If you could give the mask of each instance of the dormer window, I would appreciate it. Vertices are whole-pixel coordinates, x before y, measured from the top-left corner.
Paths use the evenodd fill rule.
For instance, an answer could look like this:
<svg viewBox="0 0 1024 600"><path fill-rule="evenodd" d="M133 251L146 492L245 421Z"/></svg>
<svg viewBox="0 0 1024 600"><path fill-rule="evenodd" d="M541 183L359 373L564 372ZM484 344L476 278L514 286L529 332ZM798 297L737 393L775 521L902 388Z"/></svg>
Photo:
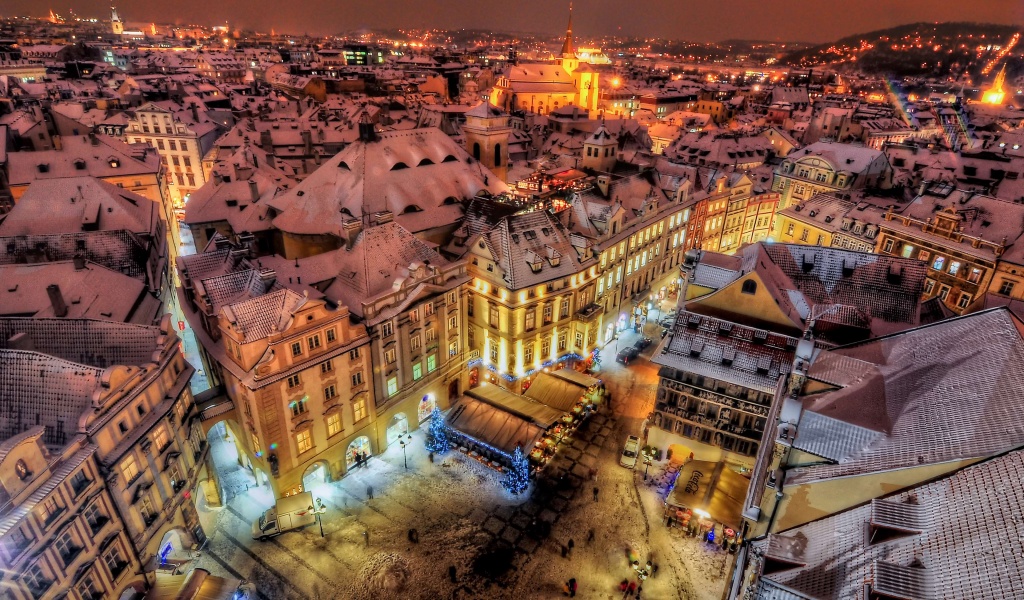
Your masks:
<svg viewBox="0 0 1024 600"><path fill-rule="evenodd" d="M23 481L32 475L27 466L24 460L18 460L15 466L15 471L18 478Z"/></svg>
<svg viewBox="0 0 1024 600"><path fill-rule="evenodd" d="M85 170L86 168L86 163L83 159L78 159L74 161L74 166L76 170Z"/></svg>
<svg viewBox="0 0 1024 600"><path fill-rule="evenodd" d="M120 160L116 158L112 158L109 160L109 164L111 168L119 168L120 164Z"/></svg>
<svg viewBox="0 0 1024 600"><path fill-rule="evenodd" d="M41 163L37 165L37 169L39 173L47 173L49 170L49 165L45 163Z"/></svg>

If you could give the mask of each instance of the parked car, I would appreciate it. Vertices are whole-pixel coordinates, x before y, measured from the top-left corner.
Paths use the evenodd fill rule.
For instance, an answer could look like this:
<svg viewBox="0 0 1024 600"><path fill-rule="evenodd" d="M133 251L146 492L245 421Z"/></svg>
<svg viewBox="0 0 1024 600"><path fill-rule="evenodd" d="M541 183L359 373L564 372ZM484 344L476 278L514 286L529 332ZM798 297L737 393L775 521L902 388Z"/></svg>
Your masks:
<svg viewBox="0 0 1024 600"><path fill-rule="evenodd" d="M639 351L636 347L630 346L618 352L616 358L617 361L626 365L631 361L635 359L639 356Z"/></svg>
<svg viewBox="0 0 1024 600"><path fill-rule="evenodd" d="M638 340L634 343L634 347L639 351L641 351L651 345L653 341L652 339L647 337L643 337Z"/></svg>
<svg viewBox="0 0 1024 600"><path fill-rule="evenodd" d="M636 436L628 436L623 449L620 459L620 465L632 469L635 467L639 451L639 438Z"/></svg>
<svg viewBox="0 0 1024 600"><path fill-rule="evenodd" d="M316 522L316 514L313 510L313 500L311 492L304 492L299 494L278 499L277 504L263 513L252 525L252 535L253 539L262 541L290 530L301 528Z"/></svg>

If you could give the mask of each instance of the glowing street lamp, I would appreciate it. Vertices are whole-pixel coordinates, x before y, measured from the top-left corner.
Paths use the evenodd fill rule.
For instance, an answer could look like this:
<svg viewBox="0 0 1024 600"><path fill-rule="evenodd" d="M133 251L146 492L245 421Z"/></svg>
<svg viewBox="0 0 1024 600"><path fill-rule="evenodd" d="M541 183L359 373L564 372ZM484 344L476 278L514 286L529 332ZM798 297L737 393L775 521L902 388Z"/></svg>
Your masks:
<svg viewBox="0 0 1024 600"><path fill-rule="evenodd" d="M320 528L321 537L324 537L324 532L322 522L322 516L326 511L326 507L323 502L322 498L316 498L316 508L310 506L308 510L316 514L318 523Z"/></svg>
<svg viewBox="0 0 1024 600"><path fill-rule="evenodd" d="M406 470L408 469L407 454L407 446L411 444L411 434L407 434L404 438L400 438L399 443L403 451L404 464Z"/></svg>

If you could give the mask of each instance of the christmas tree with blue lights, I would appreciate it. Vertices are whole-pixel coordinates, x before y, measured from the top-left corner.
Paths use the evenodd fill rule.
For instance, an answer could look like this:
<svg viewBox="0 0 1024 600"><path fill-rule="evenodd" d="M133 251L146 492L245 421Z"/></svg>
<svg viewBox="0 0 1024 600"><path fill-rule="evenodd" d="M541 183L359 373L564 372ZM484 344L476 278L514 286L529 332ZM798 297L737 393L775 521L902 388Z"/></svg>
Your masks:
<svg viewBox="0 0 1024 600"><path fill-rule="evenodd" d="M449 439L447 426L444 422L444 418L439 408L435 407L431 413L430 420L426 437L426 447L428 451L437 454L443 454L450 450L452 446L451 440Z"/></svg>
<svg viewBox="0 0 1024 600"><path fill-rule="evenodd" d="M517 495L524 492L527 488L529 484L529 476L530 468L528 460L521 447L517 446L512 457L512 462L511 467L507 470L506 475L502 482L502 486L513 495Z"/></svg>

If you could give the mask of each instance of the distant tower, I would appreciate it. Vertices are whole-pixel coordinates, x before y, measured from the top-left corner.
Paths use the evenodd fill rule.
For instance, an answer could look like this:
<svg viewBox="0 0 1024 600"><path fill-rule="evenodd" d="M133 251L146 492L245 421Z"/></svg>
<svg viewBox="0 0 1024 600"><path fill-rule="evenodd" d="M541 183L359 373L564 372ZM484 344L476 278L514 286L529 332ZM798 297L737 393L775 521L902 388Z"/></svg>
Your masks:
<svg viewBox="0 0 1024 600"><path fill-rule="evenodd" d="M122 35L124 31L124 25L119 16L117 12L116 7L112 6L111 9L111 21L112 31L114 35Z"/></svg>
<svg viewBox="0 0 1024 600"><path fill-rule="evenodd" d="M607 130L602 122L601 126L589 137L584 142L582 167L592 169L599 172L611 172L617 160L617 141Z"/></svg>
<svg viewBox="0 0 1024 600"><path fill-rule="evenodd" d="M495 174L503 182L507 180L508 162L508 142L512 129L509 122L509 115L485 101L465 113L466 121L462 128L465 138L467 152Z"/></svg>
<svg viewBox="0 0 1024 600"><path fill-rule="evenodd" d="M560 57L558 60L567 72L572 73L578 66L579 62L575 52L572 27L572 5L570 2L569 15L569 19Z"/></svg>
<svg viewBox="0 0 1024 600"><path fill-rule="evenodd" d="M1005 62L997 75L991 87L983 93L983 102L989 104L998 105L1002 105L1005 97L1005 89L1004 91L1006 65Z"/></svg>

